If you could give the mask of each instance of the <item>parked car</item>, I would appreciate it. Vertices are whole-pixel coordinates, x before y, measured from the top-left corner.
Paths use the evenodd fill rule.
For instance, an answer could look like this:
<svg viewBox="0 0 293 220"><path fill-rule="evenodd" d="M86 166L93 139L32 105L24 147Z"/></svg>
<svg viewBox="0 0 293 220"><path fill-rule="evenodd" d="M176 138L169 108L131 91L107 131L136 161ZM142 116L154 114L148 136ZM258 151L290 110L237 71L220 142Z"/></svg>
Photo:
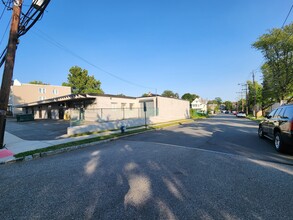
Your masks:
<svg viewBox="0 0 293 220"><path fill-rule="evenodd" d="M236 116L237 117L241 118L245 118L246 117L246 113L241 111L237 113Z"/></svg>
<svg viewBox="0 0 293 220"><path fill-rule="evenodd" d="M265 118L262 122L260 122L258 130L258 136L261 138L266 137L270 139L274 140L274 145L276 150L279 151L283 151L288 146L293 146L293 104L288 104L290 105L284 105L274 110L268 115Z"/></svg>

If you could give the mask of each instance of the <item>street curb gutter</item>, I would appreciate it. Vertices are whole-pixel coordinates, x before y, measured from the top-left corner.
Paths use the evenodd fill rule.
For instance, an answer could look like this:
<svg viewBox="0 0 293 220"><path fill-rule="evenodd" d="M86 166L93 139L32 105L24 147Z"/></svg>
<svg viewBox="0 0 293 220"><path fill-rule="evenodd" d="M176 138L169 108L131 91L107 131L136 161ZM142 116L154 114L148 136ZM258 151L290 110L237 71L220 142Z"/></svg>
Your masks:
<svg viewBox="0 0 293 220"><path fill-rule="evenodd" d="M0 164L0 165L9 164L20 162L29 161L40 158L59 154L76 150L99 144L101 144L109 142L120 139L126 137L135 135L151 131L153 130L145 130L147 131L143 131L132 134L127 134L122 136L106 139L108 140L103 140L89 143L73 146L45 152L40 153L36 153L32 155L30 155L23 157L15 158L17 157L12 157L12 158L5 161L1 161Z"/></svg>

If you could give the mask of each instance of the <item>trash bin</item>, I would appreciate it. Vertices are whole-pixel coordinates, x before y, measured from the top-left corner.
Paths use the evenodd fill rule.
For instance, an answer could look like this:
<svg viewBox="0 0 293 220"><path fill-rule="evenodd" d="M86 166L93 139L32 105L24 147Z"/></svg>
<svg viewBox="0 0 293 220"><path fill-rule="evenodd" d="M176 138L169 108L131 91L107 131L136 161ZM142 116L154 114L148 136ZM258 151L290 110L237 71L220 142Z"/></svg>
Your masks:
<svg viewBox="0 0 293 220"><path fill-rule="evenodd" d="M34 119L34 118L33 114L19 114L17 115L16 116L17 122L18 122L33 121Z"/></svg>

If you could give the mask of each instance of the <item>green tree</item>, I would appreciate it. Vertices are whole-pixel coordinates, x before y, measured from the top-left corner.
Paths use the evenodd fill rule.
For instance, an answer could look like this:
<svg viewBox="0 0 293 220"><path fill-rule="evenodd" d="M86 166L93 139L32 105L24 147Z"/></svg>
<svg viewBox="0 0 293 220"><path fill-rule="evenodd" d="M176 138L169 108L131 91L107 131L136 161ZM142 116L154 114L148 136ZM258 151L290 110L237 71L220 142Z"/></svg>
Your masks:
<svg viewBox="0 0 293 220"><path fill-rule="evenodd" d="M219 106L220 105L222 104L222 99L220 97L216 97L215 100Z"/></svg>
<svg viewBox="0 0 293 220"><path fill-rule="evenodd" d="M269 32L259 37L257 41L252 44L253 47L261 51L265 59L265 63L262 67L263 79L264 79L263 90L263 94L265 99L265 103L269 104L269 101L273 102L276 101L280 102L281 100L288 99L289 101L293 99L293 23L292 23L281 29L276 28L269 30Z"/></svg>
<svg viewBox="0 0 293 220"><path fill-rule="evenodd" d="M74 94L91 93L102 94L104 93L102 89L100 88L101 84L101 82L100 81L95 79L94 76L90 76L88 75L88 71L77 66L75 66L70 68L69 73L67 78L68 80L67 84L66 82L62 83L63 86L70 86L72 89L72 93Z"/></svg>
<svg viewBox="0 0 293 220"><path fill-rule="evenodd" d="M224 102L226 109L226 110L230 110L230 112L233 108L233 105L231 101L226 101Z"/></svg>
<svg viewBox="0 0 293 220"><path fill-rule="evenodd" d="M41 81L34 80L34 81L29 82L29 84L33 84L44 85L50 85L46 83L44 83Z"/></svg>
<svg viewBox="0 0 293 220"><path fill-rule="evenodd" d="M254 85L252 81L247 81L248 89L248 97L249 109L252 110L254 109L254 104L259 105L263 104L262 103L263 98L262 93L262 85L260 84L256 81L255 80Z"/></svg>
<svg viewBox="0 0 293 220"><path fill-rule="evenodd" d="M199 96L195 94L185 93L181 98L181 99L189 101L191 103L195 100L193 99L199 98Z"/></svg>
<svg viewBox="0 0 293 220"><path fill-rule="evenodd" d="M179 94L177 93L172 92L174 91L169 90L165 90L162 94L161 96L165 97L176 98L178 99L179 98Z"/></svg>

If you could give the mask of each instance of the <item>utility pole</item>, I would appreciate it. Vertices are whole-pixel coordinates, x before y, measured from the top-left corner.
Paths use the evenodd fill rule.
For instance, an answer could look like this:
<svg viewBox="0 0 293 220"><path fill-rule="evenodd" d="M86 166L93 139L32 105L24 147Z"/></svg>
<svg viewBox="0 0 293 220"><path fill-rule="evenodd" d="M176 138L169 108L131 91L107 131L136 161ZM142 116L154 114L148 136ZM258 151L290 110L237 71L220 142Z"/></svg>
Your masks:
<svg viewBox="0 0 293 220"><path fill-rule="evenodd" d="M248 84L247 83L241 84L240 83L237 85L241 85L241 86L246 88L242 89L242 91L245 91L246 99L246 113L248 116L248 105L249 107L248 100ZM242 99L242 110L244 113L244 100ZM242 93L241 92L241 97L242 97Z"/></svg>
<svg viewBox="0 0 293 220"><path fill-rule="evenodd" d="M246 83L247 84L243 84L245 85L246 97L246 115L248 115L248 108L249 104L248 101L249 103L248 98L248 84Z"/></svg>
<svg viewBox="0 0 293 220"><path fill-rule="evenodd" d="M256 106L257 108L256 103L256 89L255 78L255 74L253 70L252 75L253 79L254 93L254 103L253 114L257 119L257 111Z"/></svg>
<svg viewBox="0 0 293 220"><path fill-rule="evenodd" d="M6 121L6 114L8 105L10 90L13 74L16 50L18 42L18 31L23 0L14 0L13 12L12 16L10 32L9 37L8 46L5 60L5 64L3 74L0 95L0 149L4 148L4 137Z"/></svg>

